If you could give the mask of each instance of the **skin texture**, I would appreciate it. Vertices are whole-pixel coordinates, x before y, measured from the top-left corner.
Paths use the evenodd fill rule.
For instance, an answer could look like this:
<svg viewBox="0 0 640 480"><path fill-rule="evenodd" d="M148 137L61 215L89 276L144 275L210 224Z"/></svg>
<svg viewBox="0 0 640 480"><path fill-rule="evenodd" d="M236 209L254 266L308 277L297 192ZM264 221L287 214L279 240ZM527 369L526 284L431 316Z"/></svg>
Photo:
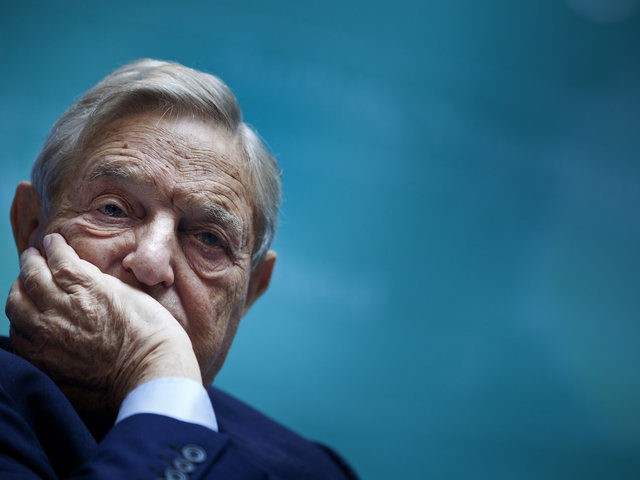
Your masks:
<svg viewBox="0 0 640 480"><path fill-rule="evenodd" d="M11 289L7 303L14 349L50 374L80 410L99 415L113 415L126 394L141 383L162 376L184 376L210 385L223 363L243 314L268 286L276 256L271 250L257 267L251 270L251 255L254 245L252 192L228 132L194 119L168 119L152 113L123 118L107 126L87 147L66 186L44 211L37 193L29 183L19 184L10 215L21 260L20 276Z"/></svg>

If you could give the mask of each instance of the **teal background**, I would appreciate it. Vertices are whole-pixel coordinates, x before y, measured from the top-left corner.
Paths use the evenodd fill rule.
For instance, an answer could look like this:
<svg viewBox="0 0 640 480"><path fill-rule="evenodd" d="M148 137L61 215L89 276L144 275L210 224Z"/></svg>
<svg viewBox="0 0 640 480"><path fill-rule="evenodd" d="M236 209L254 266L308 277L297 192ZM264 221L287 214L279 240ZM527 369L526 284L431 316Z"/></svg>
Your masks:
<svg viewBox="0 0 640 480"><path fill-rule="evenodd" d="M640 14L635 0L485 0L364 2L359 0L214 2L26 1L0 2L0 252L0 290L7 291L18 270L7 215L16 183L25 178L51 124L75 98L111 70L132 59L146 56L173 60L220 75L238 95L246 118L266 139L284 169L284 204L276 247L280 255L272 287L245 319L218 383L303 434L335 446L366 479L565 479L640 478L640 221Z"/></svg>

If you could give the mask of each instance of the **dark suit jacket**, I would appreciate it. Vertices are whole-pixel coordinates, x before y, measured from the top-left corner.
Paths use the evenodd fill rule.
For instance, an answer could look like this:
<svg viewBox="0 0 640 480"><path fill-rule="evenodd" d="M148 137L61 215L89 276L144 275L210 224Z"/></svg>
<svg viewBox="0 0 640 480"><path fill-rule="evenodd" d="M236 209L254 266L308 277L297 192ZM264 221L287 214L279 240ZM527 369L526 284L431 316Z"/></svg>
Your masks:
<svg viewBox="0 0 640 480"><path fill-rule="evenodd" d="M135 480L163 478L180 480L211 479L233 480L261 478L276 479L334 479L357 478L350 468L330 449L306 440L218 389L212 387L209 391L220 429L218 433L200 426L157 415L147 414L134 415L117 424L98 442L64 395L48 377L26 361L0 347L0 479L50 479L63 478L120 480Z"/></svg>

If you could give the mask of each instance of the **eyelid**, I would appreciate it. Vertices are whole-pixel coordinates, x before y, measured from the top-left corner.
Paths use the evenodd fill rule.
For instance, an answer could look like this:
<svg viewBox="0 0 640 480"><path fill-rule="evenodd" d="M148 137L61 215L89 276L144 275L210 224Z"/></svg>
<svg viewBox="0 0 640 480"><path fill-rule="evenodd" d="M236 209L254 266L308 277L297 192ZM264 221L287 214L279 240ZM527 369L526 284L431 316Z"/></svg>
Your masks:
<svg viewBox="0 0 640 480"><path fill-rule="evenodd" d="M114 205L121 209L123 213L123 217L122 218L136 216L134 209L128 201L120 195L112 193L106 193L98 196L92 201L92 208L99 211L109 218L119 218L121 217L110 217L102 210L108 205Z"/></svg>
<svg viewBox="0 0 640 480"><path fill-rule="evenodd" d="M96 204L96 208L103 208L108 205L116 205L124 211L129 209L128 203L116 197L112 196L104 196L106 197L99 198L94 201L94 204Z"/></svg>
<svg viewBox="0 0 640 480"><path fill-rule="evenodd" d="M206 227L195 227L187 230L185 233L196 237L201 234L208 233L214 235L218 238L220 243L220 247L228 248L230 243L227 236L222 229L218 228ZM210 245L206 247L211 247Z"/></svg>
<svg viewBox="0 0 640 480"><path fill-rule="evenodd" d="M193 227L184 232L187 235L192 238L192 241L197 243L198 248L203 252L207 252L212 254L216 251L222 251L227 258L232 262L236 262L238 258L238 251L236 246L232 242L224 230L220 227ZM200 241L200 239L196 238L198 234L205 233L203 232L208 232L217 236L219 240L219 245L207 245Z"/></svg>

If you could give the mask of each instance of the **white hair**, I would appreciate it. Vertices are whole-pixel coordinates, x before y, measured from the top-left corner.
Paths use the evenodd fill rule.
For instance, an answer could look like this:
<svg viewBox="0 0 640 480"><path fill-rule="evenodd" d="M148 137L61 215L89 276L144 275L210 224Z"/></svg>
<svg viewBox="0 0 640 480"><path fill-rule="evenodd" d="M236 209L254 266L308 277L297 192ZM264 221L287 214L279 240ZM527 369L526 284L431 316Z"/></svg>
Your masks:
<svg viewBox="0 0 640 480"><path fill-rule="evenodd" d="M281 173L276 161L259 137L242 119L241 110L233 93L219 78L178 64L148 59L144 59L127 64L110 74L79 98L60 118L52 128L32 168L32 183L40 195L45 211L56 197L68 176L73 172L76 162L81 160L83 148L107 125L118 118L144 112L159 111L164 115L174 118L190 116L212 122L230 132L239 147L252 184L250 189L253 193L255 242L252 257L252 268L260 262L271 245L276 230L281 196Z"/></svg>

